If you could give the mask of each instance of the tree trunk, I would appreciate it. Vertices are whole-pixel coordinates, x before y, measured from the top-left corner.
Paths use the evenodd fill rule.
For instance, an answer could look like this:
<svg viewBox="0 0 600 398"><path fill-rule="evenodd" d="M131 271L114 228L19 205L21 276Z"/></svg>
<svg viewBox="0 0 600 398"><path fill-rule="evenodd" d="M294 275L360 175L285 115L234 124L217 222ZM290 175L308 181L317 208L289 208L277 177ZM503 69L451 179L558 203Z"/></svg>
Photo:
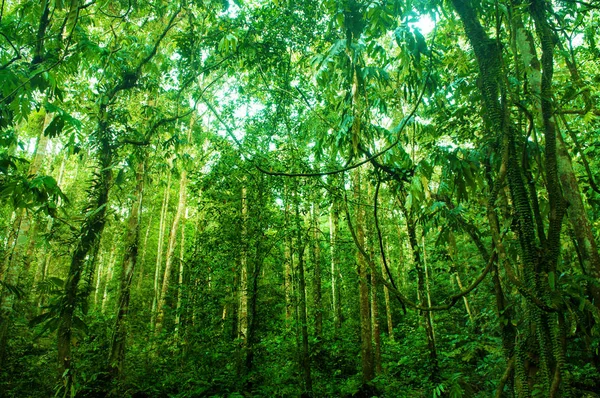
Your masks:
<svg viewBox="0 0 600 398"><path fill-rule="evenodd" d="M109 299L109 293L110 285L112 281L113 277L114 268L116 261L116 239L113 239L112 246L110 250L110 254L106 274L104 280L104 286L102 299L101 306L101 311L104 315L107 303Z"/></svg>
<svg viewBox="0 0 600 398"><path fill-rule="evenodd" d="M558 177L557 149L557 136L553 115L552 92L554 36L548 19L551 3L534 0L528 6L539 38L542 50L541 66L542 70L540 93L542 118L545 140L545 158L546 184L549 206L549 224L547 237L539 236L542 245L538 245L535 232L536 226L517 151L518 131L511 118L510 109L506 102L508 91L502 57L502 50L497 39L489 38L470 0L452 0L453 4L461 19L468 39L474 51L479 68L481 82L479 86L482 96L485 122L492 131L502 138L507 179L513 206L513 224L518 236L524 283L520 291L528 296L526 307L531 321L528 326L523 328L522 340L529 339L536 344L527 344L539 358L539 372L532 367L530 373L525 372L522 365L527 354L517 345L519 353L515 362L515 372L519 377L519 393L529 395L529 385L540 384L542 392L554 397L560 383L564 354L557 333L551 333L550 325L556 321L556 315L543 311L534 299L543 304L550 302L549 276L555 274L560 250L560 233L565 206ZM565 334L562 328L560 334Z"/></svg>
<svg viewBox="0 0 600 398"><path fill-rule="evenodd" d="M356 255L357 259L359 282L359 300L361 351L361 356L362 378L363 384L367 384L374 378L375 372L372 340L371 319L369 293L367 263L359 251ZM353 174L354 201L356 205L356 234L358 243L361 247L365 247L365 234L364 230L365 214L363 207L361 205L361 180L360 169L356 169Z"/></svg>
<svg viewBox="0 0 600 398"><path fill-rule="evenodd" d="M448 235L449 250L449 254L452 261L452 266L459 289L463 291L463 286L460 278L459 271L458 267L456 263L456 258L458 255L454 233L451 230ZM475 322L473 314L467 296L463 296L463 302L468 315L472 326L475 326Z"/></svg>
<svg viewBox="0 0 600 398"><path fill-rule="evenodd" d="M293 250L292 237L290 234L286 234L284 241L284 255L285 259L284 270L284 283L285 305L285 317L289 322L292 318L292 312L294 304L293 301L294 290L293 288L294 284L293 277ZM292 229L290 218L289 194L287 190L287 184L284 189L285 211L285 223L287 231Z"/></svg>
<svg viewBox="0 0 600 398"><path fill-rule="evenodd" d="M567 203L567 215L570 223L573 229L578 250L581 255L582 268L593 277L600 281L600 256L591 225L583 201L578 181L572 166L572 161L562 135L558 132L557 139L558 174L561 182L562 192ZM596 306L600 309L600 289L593 286L590 290Z"/></svg>
<svg viewBox="0 0 600 398"><path fill-rule="evenodd" d="M334 325L336 332L341 328L342 322L341 288L341 282L338 259L338 249L337 244L339 225L339 209L338 204L335 198L333 198L330 210L329 218L330 232L330 252L331 260L332 302L334 318Z"/></svg>
<svg viewBox="0 0 600 398"><path fill-rule="evenodd" d="M406 209L402 203L401 206L405 217L407 226L409 241L413 256L414 266L417 272L417 291L419 299L419 305L424 306L430 306L427 297L426 275L420 248L418 244L416 232L416 223L411 209ZM430 373L430 381L435 382L439 381L439 368L434 334L432 320L428 311L421 311L421 315L423 319L426 335L428 351L429 351L428 365Z"/></svg>
<svg viewBox="0 0 600 398"><path fill-rule="evenodd" d="M122 262L115 323L109 360L109 371L115 378L119 378L123 373L127 332L127 318L129 311L130 291L134 273L138 258L138 252L140 232L140 223L142 212L143 191L144 183L144 161L139 158L136 173L136 183L135 196L133 200L128 222L127 229L124 239L125 247L124 257Z"/></svg>
<svg viewBox="0 0 600 398"><path fill-rule="evenodd" d="M151 327L156 331L156 324L157 306L159 299L160 292L159 283L159 278L162 267L162 263L164 243L165 227L166 227L171 185L171 179L172 173L169 168L168 173L167 184L164 193L161 209L161 214L159 224L159 234L157 246L157 251L155 267L154 280L153 299L151 309Z"/></svg>
<svg viewBox="0 0 600 398"><path fill-rule="evenodd" d="M41 253L40 254L38 260L38 265L34 281L34 286L38 286L40 282L44 282L47 276L52 253L51 246L46 242ZM63 186L64 172L68 156L66 153L62 159L60 165L58 176L56 180L58 188ZM54 224L54 218L49 217L45 232L48 236L51 232ZM37 306L39 310L44 304L44 295L39 293L37 300Z"/></svg>
<svg viewBox="0 0 600 398"><path fill-rule="evenodd" d="M373 358L375 371L378 375L382 372L381 359L381 338L379 316L379 311L377 299L378 284L377 279L371 270L369 274L370 288L371 331L372 335L373 351ZM374 225L374 218L372 213L368 213L370 215L366 216L367 221L365 224L365 231L367 247L367 251L371 259L376 263L376 258L374 246L374 237L377 231L369 227ZM371 185L367 184L367 197L373 197Z"/></svg>
<svg viewBox="0 0 600 398"><path fill-rule="evenodd" d="M186 213L183 218L181 229L180 253L179 260L178 285L177 302L175 316L175 337L178 337L180 330L181 316L183 297L184 266L185 264L184 258L185 254L185 226L187 218L187 208Z"/></svg>
<svg viewBox="0 0 600 398"><path fill-rule="evenodd" d="M313 258L314 275L313 282L313 299L315 323L315 336L318 340L322 340L322 332L323 324L322 325L323 316L321 283L321 263L320 240L319 215L320 211L318 200L315 200L312 210L312 218L313 230L312 228Z"/></svg>
<svg viewBox="0 0 600 398"><path fill-rule="evenodd" d="M32 229L32 224L33 220L30 214L24 209L17 209L15 218L6 248L7 257L3 268L4 272L0 276L0 280L4 283L0 288L0 364L4 359L8 337L8 328L12 322L11 319L14 302L16 297L12 289L7 288L6 286L16 289L18 287L22 271L26 271L29 263L26 253L24 253L25 248L35 242L35 224ZM43 159L46 154L46 148L48 141L48 137L44 135L44 131L51 120L50 115L46 113L43 121L39 127L38 135L32 161L29 166L28 171L28 176L34 176L39 173Z"/></svg>
<svg viewBox="0 0 600 398"><path fill-rule="evenodd" d="M374 275L371 275L370 282L371 280L371 311L372 333L372 338L374 346L374 355L375 371L378 375L382 373L381 356L381 338L378 306L377 299L377 292L378 288L377 279Z"/></svg>
<svg viewBox="0 0 600 398"><path fill-rule="evenodd" d="M308 333L307 305L306 298L306 285L305 280L304 257L305 244L302 235L301 217L300 217L298 192L295 196L296 236L296 244L298 252L298 288L299 294L298 309L301 334L300 367L303 375L304 387L304 391L310 394L312 393L312 385L311 368L309 352Z"/></svg>
<svg viewBox="0 0 600 398"><path fill-rule="evenodd" d="M139 270L137 280L137 289L140 289L144 278L145 262L147 251L149 234L152 226L153 213L149 210L149 215L148 224L145 235L143 243L142 250L139 263Z"/></svg>
<svg viewBox="0 0 600 398"><path fill-rule="evenodd" d="M179 228L180 221L184 213L186 204L187 184L187 172L184 168L181 172L180 180L178 205L176 211L170 231L168 245L167 249L165 266L161 291L158 300L155 332L156 334L160 333L163 324L164 316L164 308L170 282L171 269L174 259L174 255L176 244L177 244L176 239Z"/></svg>
<svg viewBox="0 0 600 398"><path fill-rule="evenodd" d="M393 321L392 316L392 311L390 301L390 295L387 286L383 287L384 292L385 304L388 333L389 339L393 341L394 339ZM387 272L382 261L381 266L381 272L385 279Z"/></svg>
<svg viewBox="0 0 600 398"><path fill-rule="evenodd" d="M245 186L241 188L241 234L240 238L241 244L239 282L238 337L241 341L240 357L239 362L239 370L238 372L240 376L246 376L247 372L246 363L246 359L248 347L248 257L248 209L247 190Z"/></svg>
<svg viewBox="0 0 600 398"><path fill-rule="evenodd" d="M57 341L58 348L59 374L63 379L66 394L71 394L73 376L71 346L71 340L74 314L79 304L78 299L78 288L87 255L99 241L105 227L109 193L113 178L112 169L113 156L112 145L108 128L108 116L106 111L107 103L103 102L100 106L98 129L96 135L99 142L97 155L99 162L98 172L90 190L89 201L83 211L86 218L81 227L76 245L72 255L64 290L65 294L59 317L59 321Z"/></svg>

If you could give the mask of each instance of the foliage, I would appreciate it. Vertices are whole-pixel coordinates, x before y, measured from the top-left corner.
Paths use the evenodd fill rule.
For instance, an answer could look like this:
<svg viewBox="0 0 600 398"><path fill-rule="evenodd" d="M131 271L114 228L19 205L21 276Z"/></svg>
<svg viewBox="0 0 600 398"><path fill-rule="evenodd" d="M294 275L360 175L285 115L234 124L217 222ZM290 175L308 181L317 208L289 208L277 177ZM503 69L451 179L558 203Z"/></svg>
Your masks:
<svg viewBox="0 0 600 398"><path fill-rule="evenodd" d="M177 0L173 2L21 0L2 2L0 13L0 357L0 396L243 397L303 396L392 397L593 396L600 379L600 291L598 147L599 120L598 7L594 2L547 1L370 1L354 0L298 1Z"/></svg>

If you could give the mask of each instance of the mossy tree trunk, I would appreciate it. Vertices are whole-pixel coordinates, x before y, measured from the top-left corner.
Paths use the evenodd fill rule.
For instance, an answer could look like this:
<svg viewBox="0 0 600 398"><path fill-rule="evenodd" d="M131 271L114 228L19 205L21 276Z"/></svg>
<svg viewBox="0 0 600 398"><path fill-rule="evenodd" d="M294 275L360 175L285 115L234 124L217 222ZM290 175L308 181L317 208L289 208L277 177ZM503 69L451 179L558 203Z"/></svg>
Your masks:
<svg viewBox="0 0 600 398"><path fill-rule="evenodd" d="M122 262L117 304L115 325L111 345L111 349L109 359L109 370L113 377L118 378L123 374L127 333L127 317L129 313L129 306L132 282L138 259L138 254L140 235L140 222L142 214L143 191L144 185L144 160L139 158L136 173L136 185L135 192L128 220L127 227L124 239L125 245L125 250Z"/></svg>

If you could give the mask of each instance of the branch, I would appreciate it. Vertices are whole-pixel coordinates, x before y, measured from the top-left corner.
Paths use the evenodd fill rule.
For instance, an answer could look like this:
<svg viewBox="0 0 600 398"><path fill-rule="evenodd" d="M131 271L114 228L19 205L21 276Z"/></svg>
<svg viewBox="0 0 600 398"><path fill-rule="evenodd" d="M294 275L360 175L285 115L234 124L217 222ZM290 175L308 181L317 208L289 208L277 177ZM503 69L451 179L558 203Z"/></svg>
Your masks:
<svg viewBox="0 0 600 398"><path fill-rule="evenodd" d="M371 269L372 274L382 283L401 301L408 306L417 310L424 311L438 311L447 310L451 308L457 303L459 299L465 296L475 289L485 278L485 277L489 272L497 256L496 252L494 251L481 275L467 288L454 295L450 296L447 300L448 304L427 307L416 304L405 296L389 282L378 273L375 264L359 242L351 222L346 193L345 195L345 210L348 226L355 244L361 254Z"/></svg>
<svg viewBox="0 0 600 398"><path fill-rule="evenodd" d="M15 51L16 55L4 65L0 66L0 70L6 69L9 66L16 61L22 58L21 54L9 38L7 35L0 31L0 35L2 35L13 49Z"/></svg>
<svg viewBox="0 0 600 398"><path fill-rule="evenodd" d="M514 368L515 361L515 357L513 355L508 362L507 367L502 377L499 382L496 392L495 397L498 398L502 398L504 395L504 388L510 377Z"/></svg>
<svg viewBox="0 0 600 398"><path fill-rule="evenodd" d="M391 283L393 287L397 289L388 265L386 257L383 243L382 234L379 223L378 216L378 197L381 181L379 173L377 173L377 183L374 196L374 218L378 239L381 256L384 267ZM406 314L406 307L403 301L399 300L402 306L404 314Z"/></svg>
<svg viewBox="0 0 600 398"><path fill-rule="evenodd" d="M382 150L357 163L337 170L316 172L299 173L277 172L268 171L255 163L255 167L262 173L273 176L298 177L317 177L337 174L352 170L376 159L387 152L392 149L400 143L400 137L402 132L408 123L408 122L415 114L421 102L425 92L427 81L430 75L427 75L423 85L423 87L418 97L416 102L411 111L402 121L398 127L397 137L394 142L389 145Z"/></svg>

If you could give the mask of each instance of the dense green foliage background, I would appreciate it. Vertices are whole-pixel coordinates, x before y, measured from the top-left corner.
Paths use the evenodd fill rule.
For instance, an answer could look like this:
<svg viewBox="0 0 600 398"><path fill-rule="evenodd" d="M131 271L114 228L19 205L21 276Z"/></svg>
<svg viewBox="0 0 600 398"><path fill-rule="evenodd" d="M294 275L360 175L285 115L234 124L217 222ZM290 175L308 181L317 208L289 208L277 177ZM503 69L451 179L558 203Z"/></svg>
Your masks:
<svg viewBox="0 0 600 398"><path fill-rule="evenodd" d="M2 0L0 16L0 397L240 397L244 396L471 397L597 397L600 380L600 256L597 248L600 195L597 180L600 123L598 103L600 6L594 1L353 0L293 1Z"/></svg>

